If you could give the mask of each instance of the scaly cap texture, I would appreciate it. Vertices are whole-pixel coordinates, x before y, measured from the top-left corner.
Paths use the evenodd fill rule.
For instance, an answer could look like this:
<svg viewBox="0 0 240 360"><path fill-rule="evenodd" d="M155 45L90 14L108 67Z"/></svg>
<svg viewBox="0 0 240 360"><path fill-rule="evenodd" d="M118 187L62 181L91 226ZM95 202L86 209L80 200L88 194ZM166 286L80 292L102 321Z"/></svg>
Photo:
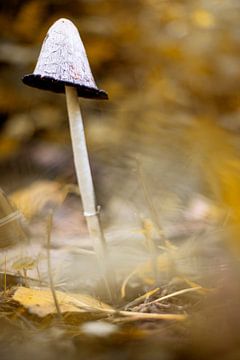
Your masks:
<svg viewBox="0 0 240 360"><path fill-rule="evenodd" d="M88 58L77 28L70 20L62 18L55 22L50 28L44 40L38 60L33 74L30 74L23 77L23 82L30 86L59 93L65 93L65 85L76 87L79 97L102 99L107 99L108 95L105 91L98 89L95 82L89 65Z"/></svg>

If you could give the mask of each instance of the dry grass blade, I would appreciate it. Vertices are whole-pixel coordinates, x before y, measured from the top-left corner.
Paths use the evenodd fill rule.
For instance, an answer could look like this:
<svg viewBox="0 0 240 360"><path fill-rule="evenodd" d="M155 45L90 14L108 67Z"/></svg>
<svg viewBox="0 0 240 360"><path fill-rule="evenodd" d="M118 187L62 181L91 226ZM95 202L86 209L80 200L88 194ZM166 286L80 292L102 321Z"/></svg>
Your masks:
<svg viewBox="0 0 240 360"><path fill-rule="evenodd" d="M49 215L47 226L47 254L48 272L50 282L50 286L54 302L56 307L57 313L59 318L61 318L61 312L57 297L55 290L54 285L51 268L51 261L50 250L51 234L52 228L53 214L52 211Z"/></svg>
<svg viewBox="0 0 240 360"><path fill-rule="evenodd" d="M181 295L191 292L195 292L204 289L200 286L196 287L193 287L180 290L167 295L163 296L152 301L148 303L148 305L160 302L164 300L165 300Z"/></svg>
<svg viewBox="0 0 240 360"><path fill-rule="evenodd" d="M152 275L152 266L151 259L139 265L129 274L127 276L124 280L121 287L121 297L124 298L126 294L126 288L131 278L136 275L144 281L144 283L151 284L151 286L154 282L154 279ZM160 272L165 272L165 273L171 269L174 263L172 258L170 252L164 252L157 257L157 270L160 274Z"/></svg>
<svg viewBox="0 0 240 360"><path fill-rule="evenodd" d="M143 301L144 300L149 298L153 295L157 293L160 289L161 288L156 288L152 290L151 290L140 296L135 299L126 305L125 308L126 309L130 308L137 305Z"/></svg>
<svg viewBox="0 0 240 360"><path fill-rule="evenodd" d="M147 247L150 255L151 264L153 276L155 280L155 283L158 284L159 282L158 264L157 261L158 256L156 244L155 244L153 239L152 237L153 229L153 225L150 219L145 219L142 221L143 229L143 233L146 240Z"/></svg>
<svg viewBox="0 0 240 360"><path fill-rule="evenodd" d="M5 254L4 261L5 259L4 264L4 296L6 296L7 284L7 258Z"/></svg>
<svg viewBox="0 0 240 360"><path fill-rule="evenodd" d="M0 189L0 247L1 249L12 247L19 244L27 239L27 235L22 227L21 222L22 215L20 211L15 208L9 200L8 196Z"/></svg>
<svg viewBox="0 0 240 360"><path fill-rule="evenodd" d="M137 172L139 176L139 180L142 188L144 197L149 210L151 215L151 217L157 229L159 237L162 241L162 245L167 249L171 249L172 246L168 239L165 238L165 236L161 223L160 223L157 210L155 208L147 183L141 162L137 157L136 160Z"/></svg>
<svg viewBox="0 0 240 360"><path fill-rule="evenodd" d="M185 314L169 314L149 313L145 313L126 311L120 311L116 314L127 318L125 320L137 321L140 320L149 320L153 319L158 320L168 320L179 321L183 321L187 319L187 315Z"/></svg>
<svg viewBox="0 0 240 360"><path fill-rule="evenodd" d="M139 268L135 269L124 279L124 280L121 287L121 298L124 298L126 295L126 287L128 283L132 276L134 276L136 273L137 275L138 269Z"/></svg>
<svg viewBox="0 0 240 360"><path fill-rule="evenodd" d="M13 212L4 217L3 216L0 220L0 227L5 225L8 224L8 223L21 218L22 216L22 214L18 211L13 211Z"/></svg>

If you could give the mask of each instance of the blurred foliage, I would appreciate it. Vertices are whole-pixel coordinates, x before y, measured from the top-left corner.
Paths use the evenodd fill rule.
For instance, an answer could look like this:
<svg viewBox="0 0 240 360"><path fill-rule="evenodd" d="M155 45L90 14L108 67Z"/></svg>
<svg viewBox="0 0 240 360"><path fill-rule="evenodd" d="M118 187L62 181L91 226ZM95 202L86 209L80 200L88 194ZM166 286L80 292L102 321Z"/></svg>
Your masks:
<svg viewBox="0 0 240 360"><path fill-rule="evenodd" d="M75 182L64 97L24 86L21 81L22 76L33 71L42 42L49 26L60 17L70 18L78 27L85 44L91 66L98 85L109 93L110 102L81 101L99 203L103 205L105 222L109 225L116 223L141 226L144 219L150 218L162 238L167 237L183 223L187 222L186 228L200 226L195 223L207 221L205 213L210 214L207 222L231 229L229 245L239 248L238 236L240 220L239 206L240 196L239 134L240 124L240 68L238 62L240 50L240 4L238 0L175 0L171 1L153 0L125 0L121 1L97 0L60 1L52 0L11 0L0 4L0 162L0 182L3 189L10 193L20 209L35 217L51 200L59 205L66 196L60 185ZM43 189L39 184L48 184L48 192ZM201 206L208 208L202 215ZM174 237L181 238L180 233L175 232Z"/></svg>

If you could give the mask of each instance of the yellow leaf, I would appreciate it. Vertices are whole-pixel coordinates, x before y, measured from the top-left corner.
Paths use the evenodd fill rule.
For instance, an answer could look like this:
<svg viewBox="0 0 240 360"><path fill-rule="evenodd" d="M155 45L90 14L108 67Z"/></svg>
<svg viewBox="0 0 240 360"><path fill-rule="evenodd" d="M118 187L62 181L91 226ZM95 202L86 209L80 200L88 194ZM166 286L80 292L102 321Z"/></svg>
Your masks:
<svg viewBox="0 0 240 360"><path fill-rule="evenodd" d="M31 313L40 317L45 317L48 315L57 313L56 307L53 298L52 293L50 289L28 288L23 287L19 287L16 291L13 296L13 300L19 303ZM113 310L110 306L97 300L89 295L77 294L68 294L60 291L56 291L56 294L61 313L78 312L86 312L103 311Z"/></svg>

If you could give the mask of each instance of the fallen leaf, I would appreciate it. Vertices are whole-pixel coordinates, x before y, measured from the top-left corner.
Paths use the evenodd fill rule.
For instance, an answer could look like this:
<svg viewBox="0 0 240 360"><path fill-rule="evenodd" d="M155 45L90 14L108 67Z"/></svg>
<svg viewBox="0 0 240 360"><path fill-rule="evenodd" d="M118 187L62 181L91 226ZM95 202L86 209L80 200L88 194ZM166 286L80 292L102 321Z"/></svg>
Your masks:
<svg viewBox="0 0 240 360"><path fill-rule="evenodd" d="M13 296L13 300L16 301L29 311L29 313L36 315L40 317L45 317L48 315L57 313L51 290L47 289L19 287L15 292ZM99 301L91 296L83 294L67 294L60 291L56 291L56 294L61 313L80 312L84 313L89 312L94 312L101 311L105 312L113 309L108 305Z"/></svg>
<svg viewBox="0 0 240 360"><path fill-rule="evenodd" d="M187 315L183 314L170 314L148 313L141 313L130 311L126 311L116 310L110 306L88 295L82 294L67 294L60 291L55 291L58 303L61 313L92 313L101 312L107 315L112 315L118 318L124 317L126 321L148 320L150 319L161 320L169 320L182 321L187 319ZM53 298L51 289L19 287L15 292L12 299L28 310L28 312L42 318L46 317L48 315L57 314L56 307Z"/></svg>

